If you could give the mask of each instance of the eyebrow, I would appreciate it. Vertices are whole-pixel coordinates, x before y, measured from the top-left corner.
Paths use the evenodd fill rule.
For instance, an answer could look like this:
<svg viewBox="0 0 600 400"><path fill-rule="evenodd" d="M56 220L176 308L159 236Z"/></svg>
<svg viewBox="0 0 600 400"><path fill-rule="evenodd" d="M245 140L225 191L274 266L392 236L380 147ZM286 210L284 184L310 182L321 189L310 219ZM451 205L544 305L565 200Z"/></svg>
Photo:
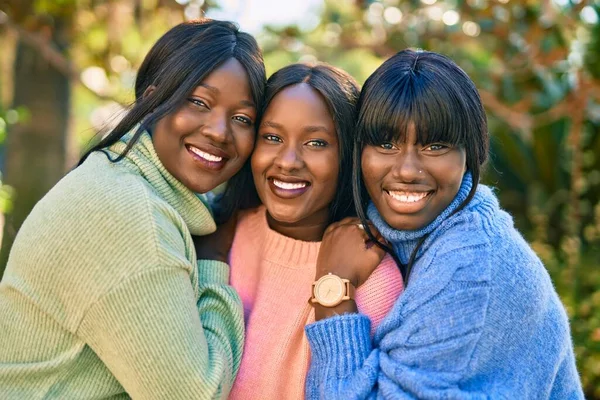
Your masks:
<svg viewBox="0 0 600 400"><path fill-rule="evenodd" d="M214 94L218 94L220 93L219 89L216 88L212 86L208 85L204 83L201 83L197 86L205 88ZM241 100L239 104L243 106L252 108L256 108L256 106L253 101L247 100Z"/></svg>
<svg viewBox="0 0 600 400"><path fill-rule="evenodd" d="M201 83L197 86L202 87L203 87L214 93L219 93L219 90L216 88L211 86L204 83Z"/></svg>
<svg viewBox="0 0 600 400"><path fill-rule="evenodd" d="M322 131L327 133L331 133L329 129L322 125L311 125L303 127L303 131L309 133L317 132ZM282 130L286 129L280 124L276 122L270 121L262 121L261 126L269 127Z"/></svg>

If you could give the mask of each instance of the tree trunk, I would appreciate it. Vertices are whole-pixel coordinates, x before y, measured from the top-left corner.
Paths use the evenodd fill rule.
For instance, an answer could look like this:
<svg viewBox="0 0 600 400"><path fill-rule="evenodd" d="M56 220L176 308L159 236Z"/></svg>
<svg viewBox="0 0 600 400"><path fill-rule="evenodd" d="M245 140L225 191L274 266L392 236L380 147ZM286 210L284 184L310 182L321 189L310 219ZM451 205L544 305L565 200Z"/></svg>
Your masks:
<svg viewBox="0 0 600 400"><path fill-rule="evenodd" d="M19 228L33 207L65 173L68 148L68 123L70 104L70 85L69 78L51 66L38 50L20 40L17 46L14 68L14 89L13 108L26 109L25 118L21 118L17 124L10 126L5 145L6 153L4 171L4 183L14 187L13 210L6 218L0 256L0 277L3 273L10 249ZM47 44L64 53L67 49L71 20L68 16L53 16L40 23L28 24L35 27L33 32L47 39Z"/></svg>

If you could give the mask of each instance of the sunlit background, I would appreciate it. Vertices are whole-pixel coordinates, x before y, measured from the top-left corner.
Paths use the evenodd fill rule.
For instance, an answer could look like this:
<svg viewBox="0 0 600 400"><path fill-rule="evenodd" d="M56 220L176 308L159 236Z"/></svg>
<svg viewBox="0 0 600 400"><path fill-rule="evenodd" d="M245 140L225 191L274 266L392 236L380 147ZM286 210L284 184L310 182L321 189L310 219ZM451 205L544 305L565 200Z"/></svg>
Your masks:
<svg viewBox="0 0 600 400"><path fill-rule="evenodd" d="M547 266L569 314L581 375L588 399L600 399L600 183L600 0L409 0L0 0L0 211L6 216L0 258L0 275L16 231L34 204L71 168L96 134L110 127L132 101L136 70L150 46L169 28L182 21L206 16L234 21L257 38L263 50L268 73L294 62L325 61L347 70L361 82L389 56L408 46L441 52L453 58L476 82L487 110L492 137L491 158L484 181L497 187L501 204L513 214L516 224Z"/></svg>

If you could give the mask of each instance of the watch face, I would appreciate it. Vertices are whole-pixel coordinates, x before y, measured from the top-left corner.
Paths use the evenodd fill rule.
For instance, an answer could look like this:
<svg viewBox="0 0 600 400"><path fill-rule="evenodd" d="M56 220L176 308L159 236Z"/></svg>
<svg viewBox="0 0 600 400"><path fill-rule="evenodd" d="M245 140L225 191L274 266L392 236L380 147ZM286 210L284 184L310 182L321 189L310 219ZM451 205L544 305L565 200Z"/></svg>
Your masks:
<svg viewBox="0 0 600 400"><path fill-rule="evenodd" d="M341 279L334 275L325 275L316 282L314 292L315 297L321 305L331 307L340 303L345 293L344 284Z"/></svg>

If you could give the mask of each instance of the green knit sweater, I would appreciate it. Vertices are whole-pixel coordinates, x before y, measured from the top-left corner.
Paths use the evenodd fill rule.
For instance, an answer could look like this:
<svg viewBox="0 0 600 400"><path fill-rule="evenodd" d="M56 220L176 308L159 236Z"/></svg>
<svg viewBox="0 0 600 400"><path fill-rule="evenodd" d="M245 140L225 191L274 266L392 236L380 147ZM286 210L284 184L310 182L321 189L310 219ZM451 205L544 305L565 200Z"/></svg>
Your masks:
<svg viewBox="0 0 600 400"><path fill-rule="evenodd" d="M243 345L243 313L239 297L228 284L229 270L228 265L214 261L197 261L191 235L204 235L215 231L215 223L203 201L166 171L156 155L150 136L146 133L123 160L113 164L102 151L94 153L80 166L63 178L35 207L17 235L0 288L0 399L79 399L94 398L187 399L226 398L239 367ZM113 159L125 148L125 142L118 142L107 151Z"/></svg>

